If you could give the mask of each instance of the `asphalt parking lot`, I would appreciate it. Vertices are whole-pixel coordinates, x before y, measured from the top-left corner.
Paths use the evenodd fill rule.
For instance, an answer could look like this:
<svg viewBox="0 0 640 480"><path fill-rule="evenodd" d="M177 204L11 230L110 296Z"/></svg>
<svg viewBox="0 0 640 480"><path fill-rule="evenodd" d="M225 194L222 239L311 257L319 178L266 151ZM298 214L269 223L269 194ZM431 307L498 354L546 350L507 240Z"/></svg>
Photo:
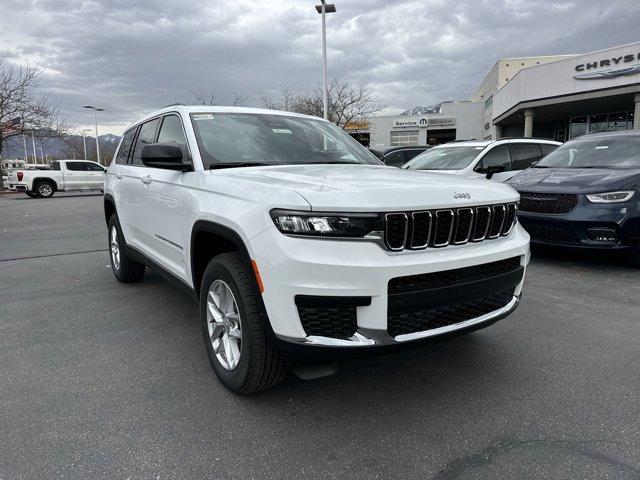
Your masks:
<svg viewBox="0 0 640 480"><path fill-rule="evenodd" d="M0 480L48 478L176 478L265 479L336 478L365 479L595 478L640 479L640 271L615 258L536 250L528 272L524 299L515 314L487 329L446 342L387 356L348 361L336 376L313 381L290 379L273 390L242 398L226 391L214 378L204 350L195 302L149 270L142 284L122 285L110 273L101 195L58 195L45 201L19 195L0 195L0 476Z"/></svg>

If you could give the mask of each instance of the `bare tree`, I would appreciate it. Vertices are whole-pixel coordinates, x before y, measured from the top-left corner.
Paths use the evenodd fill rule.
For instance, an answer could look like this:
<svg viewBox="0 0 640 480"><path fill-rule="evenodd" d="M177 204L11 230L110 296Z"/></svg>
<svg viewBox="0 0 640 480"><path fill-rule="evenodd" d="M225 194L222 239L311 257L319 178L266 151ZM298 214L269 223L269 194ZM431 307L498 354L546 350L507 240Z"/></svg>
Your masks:
<svg viewBox="0 0 640 480"><path fill-rule="evenodd" d="M207 106L214 106L218 105L217 101L217 97L214 93L201 90L191 91L194 103L198 105ZM234 93L234 98L232 102L232 106L240 106L244 105L248 97L241 95L237 93Z"/></svg>
<svg viewBox="0 0 640 480"><path fill-rule="evenodd" d="M351 123L364 121L373 114L385 108L370 90L363 86L355 87L345 80L336 78L330 81L328 87L328 119L342 128ZM269 109L283 110L323 117L323 87L319 85L310 93L297 91L291 87L285 87L281 89L279 97L275 98L266 96L262 97L264 105Z"/></svg>
<svg viewBox="0 0 640 480"><path fill-rule="evenodd" d="M36 92L40 84L42 71L39 67L30 65L17 66L8 60L5 54L0 54L0 155L4 144L8 139L21 135L31 135L50 138L64 135L67 129L66 121L60 115L59 106L50 102L47 96L37 96Z"/></svg>
<svg viewBox="0 0 640 480"><path fill-rule="evenodd" d="M203 90L195 90L191 92L192 94L194 103L198 105L207 106L217 106L217 99L216 95L210 92L207 92Z"/></svg>

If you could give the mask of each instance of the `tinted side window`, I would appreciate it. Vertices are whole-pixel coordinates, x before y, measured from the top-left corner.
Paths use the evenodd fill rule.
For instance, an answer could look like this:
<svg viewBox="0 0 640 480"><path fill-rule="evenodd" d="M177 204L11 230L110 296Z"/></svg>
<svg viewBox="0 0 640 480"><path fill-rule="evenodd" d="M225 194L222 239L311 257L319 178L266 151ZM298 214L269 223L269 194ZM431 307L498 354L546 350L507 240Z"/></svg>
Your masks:
<svg viewBox="0 0 640 480"><path fill-rule="evenodd" d="M54 170L61 170L60 164L61 163L56 161L51 164L51 169Z"/></svg>
<svg viewBox="0 0 640 480"><path fill-rule="evenodd" d="M188 155L187 143L180 118L176 115L167 115L163 120L158 137L157 143L173 143L177 145L181 148L184 157Z"/></svg>
<svg viewBox="0 0 640 480"><path fill-rule="evenodd" d="M532 163L542 158L542 153L539 144L531 143L516 143L510 144L510 148L512 159L513 170L523 170L531 166Z"/></svg>
<svg viewBox="0 0 640 480"><path fill-rule="evenodd" d="M405 163L411 160L416 156L421 153L425 150L414 149L410 149L412 150L405 150L404 153L404 161Z"/></svg>
<svg viewBox="0 0 640 480"><path fill-rule="evenodd" d="M94 171L103 172L104 170L103 168L98 165L91 163L85 163L87 171Z"/></svg>
<svg viewBox="0 0 640 480"><path fill-rule="evenodd" d="M84 162L67 162L66 165L67 170L72 171L85 171L87 170L86 165Z"/></svg>
<svg viewBox="0 0 640 480"><path fill-rule="evenodd" d="M154 143L157 129L160 119L155 119L143 124L140 128L139 132L132 155L131 163L134 165L143 165L140 159L142 147L146 144Z"/></svg>
<svg viewBox="0 0 640 480"><path fill-rule="evenodd" d="M548 144L540 144L541 149L542 151L542 155L545 156L553 151L557 148L558 148L558 145Z"/></svg>
<svg viewBox="0 0 640 480"><path fill-rule="evenodd" d="M385 164L390 166L401 167L404 163L403 152L401 151L396 151L389 154L384 157L384 162Z"/></svg>
<svg viewBox="0 0 640 480"><path fill-rule="evenodd" d="M496 165L505 167L505 171L511 170L511 161L507 145L498 145L487 152L475 169L475 171L482 173L486 173L486 169L490 166Z"/></svg>
<svg viewBox="0 0 640 480"><path fill-rule="evenodd" d="M126 164L128 161L129 153L135 136L136 128L133 128L124 134L122 142L118 151L116 155L116 164Z"/></svg>

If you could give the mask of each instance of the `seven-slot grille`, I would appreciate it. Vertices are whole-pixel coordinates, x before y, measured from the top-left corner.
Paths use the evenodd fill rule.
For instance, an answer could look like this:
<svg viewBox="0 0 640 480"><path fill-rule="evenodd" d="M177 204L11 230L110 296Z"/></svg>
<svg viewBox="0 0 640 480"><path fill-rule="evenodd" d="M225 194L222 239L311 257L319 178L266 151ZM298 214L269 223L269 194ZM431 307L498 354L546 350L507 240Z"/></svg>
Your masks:
<svg viewBox="0 0 640 480"><path fill-rule="evenodd" d="M487 206L467 207L452 209L444 209L429 211L403 212L385 213L385 242L390 251L399 251L405 249L423 249L429 247L442 247L452 244L460 245L471 241L476 242L508 235L511 231L516 220L517 205L513 203Z"/></svg>
<svg viewBox="0 0 640 480"><path fill-rule="evenodd" d="M577 195L571 194L537 193L521 192L520 210L524 212L551 214L565 214L571 212L577 206L578 200Z"/></svg>

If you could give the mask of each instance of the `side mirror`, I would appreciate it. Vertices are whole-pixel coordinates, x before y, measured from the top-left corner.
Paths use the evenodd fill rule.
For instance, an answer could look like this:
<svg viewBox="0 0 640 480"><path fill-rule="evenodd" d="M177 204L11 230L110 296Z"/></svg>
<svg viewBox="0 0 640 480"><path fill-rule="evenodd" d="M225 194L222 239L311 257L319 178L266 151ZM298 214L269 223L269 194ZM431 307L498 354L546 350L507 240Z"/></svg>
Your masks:
<svg viewBox="0 0 640 480"><path fill-rule="evenodd" d="M149 167L180 171L188 171L192 169L192 164L189 162L184 162L182 151L180 147L172 143L156 143L143 146L141 154L141 160L144 165Z"/></svg>
<svg viewBox="0 0 640 480"><path fill-rule="evenodd" d="M494 174L504 172L507 168L503 165L492 165L486 168L486 176L487 180L492 178Z"/></svg>

